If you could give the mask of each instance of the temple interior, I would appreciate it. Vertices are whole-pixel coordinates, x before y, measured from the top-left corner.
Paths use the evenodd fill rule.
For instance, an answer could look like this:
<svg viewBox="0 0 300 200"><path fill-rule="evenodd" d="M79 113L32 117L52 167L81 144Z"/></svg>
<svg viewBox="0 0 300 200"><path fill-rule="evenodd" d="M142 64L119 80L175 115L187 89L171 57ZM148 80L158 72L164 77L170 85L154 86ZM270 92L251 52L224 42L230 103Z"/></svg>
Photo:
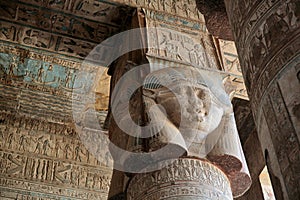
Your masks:
<svg viewBox="0 0 300 200"><path fill-rule="evenodd" d="M66 0L0 0L0 200L234 200L300 200L300 0L294 0Z"/></svg>

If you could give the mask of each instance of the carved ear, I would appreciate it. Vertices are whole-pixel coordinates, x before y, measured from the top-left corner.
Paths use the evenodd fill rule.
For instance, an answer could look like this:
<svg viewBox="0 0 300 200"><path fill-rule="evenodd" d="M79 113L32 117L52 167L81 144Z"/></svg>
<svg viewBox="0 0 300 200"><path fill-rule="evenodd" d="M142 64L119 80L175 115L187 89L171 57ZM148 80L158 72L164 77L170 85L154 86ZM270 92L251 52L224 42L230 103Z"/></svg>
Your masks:
<svg viewBox="0 0 300 200"><path fill-rule="evenodd" d="M143 95L150 98L155 99L156 97L156 92L155 91L150 89L145 89L144 87L143 91Z"/></svg>

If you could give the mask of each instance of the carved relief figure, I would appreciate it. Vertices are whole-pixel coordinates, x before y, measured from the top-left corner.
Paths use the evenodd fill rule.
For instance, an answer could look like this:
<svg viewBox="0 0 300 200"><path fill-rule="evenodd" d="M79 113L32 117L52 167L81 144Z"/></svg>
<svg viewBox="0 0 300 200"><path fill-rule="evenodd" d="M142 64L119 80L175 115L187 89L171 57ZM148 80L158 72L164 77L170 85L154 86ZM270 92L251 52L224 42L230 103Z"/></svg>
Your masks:
<svg viewBox="0 0 300 200"><path fill-rule="evenodd" d="M42 153L43 143L43 136L40 137L36 140L38 141L34 141L37 143L35 148L34 153L38 153L41 154Z"/></svg>
<svg viewBox="0 0 300 200"><path fill-rule="evenodd" d="M81 154L83 154L81 147L81 145L79 142L75 148L75 158L73 158L77 161L81 161L80 162L82 161Z"/></svg>
<svg viewBox="0 0 300 200"><path fill-rule="evenodd" d="M196 65L199 66L206 66L207 62L206 55L206 53L204 49L201 44L196 44L193 49L189 52L190 61L191 63Z"/></svg>
<svg viewBox="0 0 300 200"><path fill-rule="evenodd" d="M47 138L45 141L44 139L43 146L43 154L46 155L48 154L48 149L51 148L50 143L50 142Z"/></svg>
<svg viewBox="0 0 300 200"><path fill-rule="evenodd" d="M3 130L1 126L0 129L0 147L4 146L5 142L4 144L4 137L5 139L4 132L4 128Z"/></svg>
<svg viewBox="0 0 300 200"><path fill-rule="evenodd" d="M28 144L28 141L25 135L21 135L20 139L19 140L19 149L18 147L19 151L21 150L25 152L26 151L25 148L25 143Z"/></svg>
<svg viewBox="0 0 300 200"><path fill-rule="evenodd" d="M7 138L6 143L7 143L7 147L9 150L12 146L14 140L14 136L13 133L10 133Z"/></svg>
<svg viewBox="0 0 300 200"><path fill-rule="evenodd" d="M61 154L62 149L63 150L61 145L61 141L58 139L56 139L54 148L53 149L53 154L52 152L53 156L56 156L54 157L59 158Z"/></svg>
<svg viewBox="0 0 300 200"><path fill-rule="evenodd" d="M69 159L69 153L70 155L71 148L69 144L66 144L64 150L65 155L65 159Z"/></svg>

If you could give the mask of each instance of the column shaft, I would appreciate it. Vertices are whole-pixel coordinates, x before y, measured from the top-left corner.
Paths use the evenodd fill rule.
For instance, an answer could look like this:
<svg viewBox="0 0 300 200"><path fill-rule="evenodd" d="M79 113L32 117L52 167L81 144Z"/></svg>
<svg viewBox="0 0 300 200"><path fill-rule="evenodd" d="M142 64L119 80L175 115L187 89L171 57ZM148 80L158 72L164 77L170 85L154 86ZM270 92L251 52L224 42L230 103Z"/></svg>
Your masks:
<svg viewBox="0 0 300 200"><path fill-rule="evenodd" d="M265 0L261 1L249 0L240 1L226 0L226 8L233 31L245 81L252 107L259 135L263 150L265 150L269 171L272 171L273 180L279 180L281 188L274 191L278 199L282 194L284 199L299 199L300 195L299 183L300 177L300 153L299 149L300 133L300 89L299 84L300 64L300 4L298 0L277 1Z"/></svg>

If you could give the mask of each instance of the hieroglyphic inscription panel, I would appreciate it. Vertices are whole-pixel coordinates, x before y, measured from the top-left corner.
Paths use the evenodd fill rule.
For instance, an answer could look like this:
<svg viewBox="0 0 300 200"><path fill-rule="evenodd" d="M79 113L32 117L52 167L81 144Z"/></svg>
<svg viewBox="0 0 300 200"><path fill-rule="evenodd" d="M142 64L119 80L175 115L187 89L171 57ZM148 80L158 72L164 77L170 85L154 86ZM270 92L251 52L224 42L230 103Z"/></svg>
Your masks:
<svg viewBox="0 0 300 200"><path fill-rule="evenodd" d="M23 48L14 47L3 42L0 51L0 65L1 71L0 75L1 93L2 98L1 103L1 108L14 112L18 111L24 114L29 114L47 119L62 122L72 122L72 113L73 103L82 101L82 96L79 91L86 91L95 92L95 99L90 102L94 102L96 110L106 111L108 106L109 84L109 80L108 76L104 74L101 83L95 85L92 83L93 77L92 71L99 70L100 66L96 67L91 65L81 65L80 60L74 60L61 57L55 57L51 54L44 53ZM77 81L81 69L87 72L83 80Z"/></svg>
<svg viewBox="0 0 300 200"><path fill-rule="evenodd" d="M182 18L186 18L192 21L197 21L204 22L204 18L202 14L199 11L196 6L196 0L144 0L110 0L113 2L124 4L135 7L139 7L144 8L148 10L154 10L171 15L174 15Z"/></svg>
<svg viewBox="0 0 300 200"><path fill-rule="evenodd" d="M96 45L112 35L120 32L125 23L126 17L130 12L130 8L113 4L93 1L85 1L83 2L75 0L69 1L64 0L56 1L17 1L13 0L8 2L6 1L0 2L0 11L4 14L0 16L0 40L3 40L28 46L46 50L80 58L85 58Z"/></svg>
<svg viewBox="0 0 300 200"><path fill-rule="evenodd" d="M159 12L150 10L145 10L146 16L146 23L149 28L147 36L148 36L148 43L151 48L148 48L147 56L182 64L185 65L190 65L202 68L218 68L219 61L217 61L214 49L214 45L211 39L206 31L205 25L201 23L196 23L190 20L182 20L177 17L171 17L166 14L160 14Z"/></svg>
<svg viewBox="0 0 300 200"><path fill-rule="evenodd" d="M75 81L80 69L90 73L96 69L93 65L86 66L81 64L80 60L66 57L11 44L1 41L0 56L0 170L0 198L11 199L100 199L106 199L110 182L111 172L110 168L112 160L109 153L101 145L108 144L108 138L100 144L94 146L95 152L100 155L96 158L81 141L73 121L73 103L82 102L82 95L77 91L84 88L88 91L92 91L101 97L109 95L101 93L101 89L91 84L92 78L88 76L79 83ZM87 126L97 123L103 125L106 114L107 104L97 107L94 102L92 106L97 108L97 122L91 121ZM86 134L96 130L87 130Z"/></svg>
<svg viewBox="0 0 300 200"><path fill-rule="evenodd" d="M1 191L0 196L8 198L17 198L21 196L36 197L43 199L70 198L71 199L106 199L109 187L111 174L111 169L107 167L111 161L111 157L103 157L103 160L95 158L86 148L82 143L74 129L67 125L52 123L10 114L5 114L1 112L0 135L0 185ZM107 142L99 144L97 152L103 155L107 155L107 152L100 152L105 149L102 145L108 143L108 138L106 137Z"/></svg>
<svg viewBox="0 0 300 200"><path fill-rule="evenodd" d="M232 97L236 97L244 99L248 99L248 95L244 84L244 80L242 74L240 63L236 49L234 42L230 41L220 40L218 40L220 46L222 65L223 70L228 73L228 74L224 80L224 84L226 92L231 95L229 96Z"/></svg>

